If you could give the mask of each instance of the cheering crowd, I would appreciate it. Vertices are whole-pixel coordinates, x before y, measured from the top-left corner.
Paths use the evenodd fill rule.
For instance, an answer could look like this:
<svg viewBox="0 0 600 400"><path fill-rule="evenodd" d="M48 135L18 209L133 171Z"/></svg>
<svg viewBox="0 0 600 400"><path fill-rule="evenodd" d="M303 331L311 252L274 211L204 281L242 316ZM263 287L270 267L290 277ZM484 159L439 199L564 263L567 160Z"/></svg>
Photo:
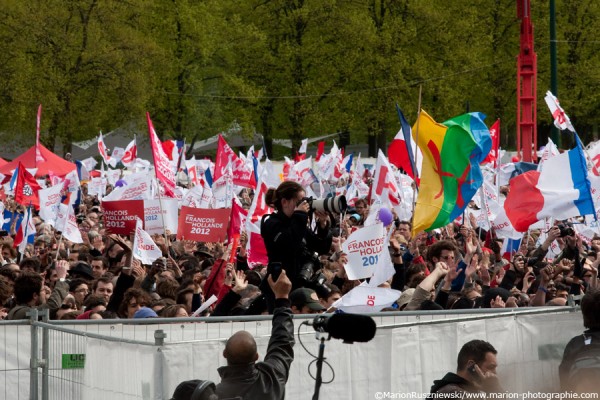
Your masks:
<svg viewBox="0 0 600 400"><path fill-rule="evenodd" d="M0 297L3 319L23 319L31 307L48 308L52 319L76 319L171 317L189 317L214 295L217 299L201 315L255 315L265 313L270 309L270 295L265 276L270 265L248 265L246 251L248 236L243 231L235 249L229 242L205 243L181 240L170 234L151 236L163 254L150 265L144 265L132 255L132 241L128 238L108 233L103 224L103 209L96 197L87 195L83 186L83 202L77 208L78 227L82 233L83 244L71 243L37 216L31 218L36 231L32 244L27 245L21 256L12 245L15 229L1 238ZM600 244L600 235L587 242L567 223L556 222L542 242L537 241L540 231L530 231L515 252L502 254L502 240L472 224L458 225L454 223L428 233L411 234L411 223L396 218L388 225L389 243L389 263L393 266L394 274L378 287L400 290L398 298L375 310L387 311L552 306L564 306L569 296L582 294L597 285ZM292 280L291 304L294 313L313 313L334 310L336 302L365 279L349 279L345 269L349 259L341 248L348 236L369 224L370 205L366 199L359 199L341 216L331 212L313 211L303 200L305 193L301 186L291 181L270 192L267 202L277 210L262 225L273 226L277 215L285 216L281 227L272 228L284 233L278 242L278 231L262 232L270 261L280 261ZM296 250L305 236L309 238L310 268L303 273L296 259L306 260ZM554 242L560 249L559 256L547 258L549 248ZM254 193L244 189L244 208L248 208ZM10 200L5 201L7 209L17 210L21 207Z"/></svg>

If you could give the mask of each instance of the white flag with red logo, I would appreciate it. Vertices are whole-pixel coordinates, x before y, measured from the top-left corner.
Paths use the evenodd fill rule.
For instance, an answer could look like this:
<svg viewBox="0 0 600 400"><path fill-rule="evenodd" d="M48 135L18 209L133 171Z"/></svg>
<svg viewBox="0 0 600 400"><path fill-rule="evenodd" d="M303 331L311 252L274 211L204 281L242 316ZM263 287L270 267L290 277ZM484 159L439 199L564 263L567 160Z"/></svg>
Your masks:
<svg viewBox="0 0 600 400"><path fill-rule="evenodd" d="M590 147L587 151L588 155L589 155L592 166L591 170L592 170L593 175L598 176L600 176L600 141L598 141Z"/></svg>
<svg viewBox="0 0 600 400"><path fill-rule="evenodd" d="M259 222L263 215L268 214L273 212L273 209L267 205L265 199L265 195L270 186L269 185L270 180L268 176L269 172L269 169L265 168L260 178L259 179L259 183L256 191L250 208L248 212L248 217L246 221L246 230L249 231L250 230L249 225L254 223Z"/></svg>
<svg viewBox="0 0 600 400"><path fill-rule="evenodd" d="M380 149L379 151L374 174L372 187L373 193L380 197L383 203L391 207L395 207L401 205L401 200L400 196L401 192L394 176L393 171L386 157Z"/></svg>
<svg viewBox="0 0 600 400"><path fill-rule="evenodd" d="M558 100L550 91L547 91L545 98L547 104L554 120L554 124L558 129L563 130L567 129L572 132L576 132L567 114L565 113Z"/></svg>
<svg viewBox="0 0 600 400"><path fill-rule="evenodd" d="M83 241L80 230L79 230L74 211L72 207L68 206L67 219L64 228L62 232L63 237L73 243L83 243Z"/></svg>
<svg viewBox="0 0 600 400"><path fill-rule="evenodd" d="M351 290L331 306L348 313L363 313L378 312L385 308L390 306L399 299L401 292L397 290L385 288L367 286L365 282Z"/></svg>
<svg viewBox="0 0 600 400"><path fill-rule="evenodd" d="M171 197L175 197L176 176L173 165L163 150L162 144L157 135L150 117L149 113L147 113L147 121L149 134L152 150L156 175L159 182L162 183L166 196Z"/></svg>
<svg viewBox="0 0 600 400"><path fill-rule="evenodd" d="M103 159L106 164L109 165L110 161L110 156L108 155L108 151L104 142L102 132L100 131L98 138L98 149L99 153Z"/></svg>
<svg viewBox="0 0 600 400"><path fill-rule="evenodd" d="M494 168L497 167L499 151L500 135L500 118L489 128L490 135L492 140L492 145L490 151L487 156L482 162L482 164L489 163L493 164Z"/></svg>
<svg viewBox="0 0 600 400"><path fill-rule="evenodd" d="M139 260L143 264L150 265L157 259L162 256L162 252L152 239L150 235L142 228L142 220L136 217L136 224L133 248L133 257Z"/></svg>
<svg viewBox="0 0 600 400"><path fill-rule="evenodd" d="M560 154L560 153L557 147L551 139L552 138L548 138L548 142L543 151L538 164L537 171L541 172L543 170L543 166L546 161L550 158L551 158Z"/></svg>
<svg viewBox="0 0 600 400"><path fill-rule="evenodd" d="M219 135L213 180L215 182L223 175L224 175L230 159L232 163L233 184L245 187L256 188L256 180L253 169L247 167L245 162L237 156L221 135Z"/></svg>
<svg viewBox="0 0 600 400"><path fill-rule="evenodd" d="M131 166L135 163L137 156L137 150L136 139L134 135L134 139L129 143L125 149L125 151L121 159L122 164L126 167L130 167Z"/></svg>

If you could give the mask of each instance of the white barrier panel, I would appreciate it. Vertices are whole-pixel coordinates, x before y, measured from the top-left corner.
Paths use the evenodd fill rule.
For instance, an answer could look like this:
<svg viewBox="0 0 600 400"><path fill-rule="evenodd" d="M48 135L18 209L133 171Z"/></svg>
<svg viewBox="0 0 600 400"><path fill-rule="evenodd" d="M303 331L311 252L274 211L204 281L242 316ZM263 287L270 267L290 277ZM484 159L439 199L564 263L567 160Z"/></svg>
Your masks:
<svg viewBox="0 0 600 400"><path fill-rule="evenodd" d="M335 381L321 387L321 399L374 399L377 392L405 393L428 393L433 381L456 369L456 357L462 345L472 339L488 340L498 350L499 376L505 389L514 393L533 391L549 392L558 390L558 367L564 347L569 340L584 330L580 311L523 315L518 313L501 316L470 316L462 320L425 317L427 321L403 324L405 317L376 317L378 328L376 337L369 343L345 344L338 340L326 341L325 356L335 371ZM207 379L219 382L217 368L226 363L222 355L225 339L235 332L244 328L256 337L260 356L265 355L270 329L270 321L251 321L247 322L180 323L155 325L71 325L74 329L113 337L115 341L92 338L50 330L50 399L168 399L179 382L190 379ZM27 399L29 394L30 326L0 325L0 341L3 345L4 360L0 359L0 399ZM313 392L314 382L306 371L313 358L301 347L296 334L295 356L286 390L286 400L305 399ZM85 368L77 370L62 369L60 358L65 354L85 354ZM167 333L166 344L161 346L122 343L119 339L133 339L153 343L155 329L164 329ZM311 328L302 327L301 340L310 352L317 354L319 344ZM331 377L330 368L323 366L323 380L328 381ZM295 319L296 329L301 321ZM315 364L310 368L314 376Z"/></svg>
<svg viewBox="0 0 600 400"><path fill-rule="evenodd" d="M507 316L458 322L442 322L389 329L379 329L375 338L370 343L345 344L337 340L327 341L325 355L335 372L335 382L321 387L322 398L343 400L350 399L373 399L376 392L409 393L428 393L433 381L441 378L449 371L455 372L457 355L463 344L475 338L490 341L498 351L498 372L504 388L510 392L543 391L558 391L558 368L564 347L570 338L583 332L581 313L557 314ZM216 369L224 364L222 353L224 341L209 341L166 345L163 349L164 360L163 381L167 394L171 393L179 382L189 379L207 379L220 382ZM312 393L314 382L309 376L307 368L312 359L296 341L295 357L286 391L286 399L306 399L308 392ZM302 334L302 341L313 354L317 354L318 342L312 334ZM259 337L257 341L260 356L265 354L268 337ZM332 374L325 365L323 372L323 381L329 380Z"/></svg>

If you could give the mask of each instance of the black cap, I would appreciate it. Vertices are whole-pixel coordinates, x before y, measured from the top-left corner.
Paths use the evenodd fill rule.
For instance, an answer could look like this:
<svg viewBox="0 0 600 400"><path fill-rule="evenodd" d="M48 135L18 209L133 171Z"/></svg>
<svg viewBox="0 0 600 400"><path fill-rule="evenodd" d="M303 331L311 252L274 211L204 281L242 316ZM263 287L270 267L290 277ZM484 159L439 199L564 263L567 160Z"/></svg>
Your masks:
<svg viewBox="0 0 600 400"><path fill-rule="evenodd" d="M176 388L171 399L172 400L200 400L208 397L208 395L213 394L216 390L216 386L212 381L204 380L188 380L180 383Z"/></svg>

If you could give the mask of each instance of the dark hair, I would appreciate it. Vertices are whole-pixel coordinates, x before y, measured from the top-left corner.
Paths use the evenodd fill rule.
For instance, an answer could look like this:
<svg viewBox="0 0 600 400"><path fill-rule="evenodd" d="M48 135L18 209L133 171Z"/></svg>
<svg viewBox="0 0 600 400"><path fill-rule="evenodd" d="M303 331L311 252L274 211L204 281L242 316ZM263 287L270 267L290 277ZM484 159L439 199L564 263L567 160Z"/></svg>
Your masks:
<svg viewBox="0 0 600 400"><path fill-rule="evenodd" d="M463 345L463 346L459 352L457 360L457 371L465 370L469 361L473 361L477 364L485 360L487 353L497 354L496 349L489 343L485 341L481 340L472 340Z"/></svg>
<svg viewBox="0 0 600 400"><path fill-rule="evenodd" d="M109 283L114 285L111 277L106 276L102 276L93 281L92 287L92 291L95 292L98 286L98 283L101 282L104 284L109 284Z"/></svg>
<svg viewBox="0 0 600 400"><path fill-rule="evenodd" d="M14 289L14 294L17 304L24 304L30 302L33 298L35 293L39 294L42 289L43 283L42 277L39 274L26 271L21 273L19 277L15 280Z"/></svg>
<svg viewBox="0 0 600 400"><path fill-rule="evenodd" d="M447 240L443 240L437 242L430 246L427 252L427 259L432 262L434 257L439 259L441 256L443 250L453 251L454 252L456 251L456 247L451 241Z"/></svg>
<svg viewBox="0 0 600 400"><path fill-rule="evenodd" d="M83 304L86 308L86 310L89 310L94 308L100 305L107 306L107 303L104 297L105 296L91 294L85 299Z"/></svg>
<svg viewBox="0 0 600 400"><path fill-rule="evenodd" d="M180 304L175 304L173 305L168 305L163 308L159 313L159 316L165 318L175 318L177 313L179 309L183 309L187 311L184 305Z"/></svg>
<svg viewBox="0 0 600 400"><path fill-rule="evenodd" d="M281 212L282 210L281 200L284 199L288 200L296 197L297 193L305 190L299 183L291 181L284 181L275 189L272 188L268 189L265 195L265 200L266 204L275 208Z"/></svg>
<svg viewBox="0 0 600 400"><path fill-rule="evenodd" d="M145 306L151 303L151 299L148 293L142 289L138 288L131 287L126 291L120 304L118 310L118 315L123 318L127 318L128 314L127 314L129 303L132 299L137 299L140 306Z"/></svg>
<svg viewBox="0 0 600 400"><path fill-rule="evenodd" d="M35 258L26 258L21 261L19 265L21 270L23 270L26 268L30 268L36 272L40 273L41 267L41 263L39 259Z"/></svg>
<svg viewBox="0 0 600 400"><path fill-rule="evenodd" d="M179 283L171 279L166 279L159 282L156 286L156 293L162 298L169 298L175 301L177 297L177 293L179 289Z"/></svg>
<svg viewBox="0 0 600 400"><path fill-rule="evenodd" d="M82 285L89 285L86 279L85 280L81 278L75 278L69 282L69 290L70 292L74 292L76 290L78 286ZM88 286L88 288L89 290L89 286Z"/></svg>
<svg viewBox="0 0 600 400"><path fill-rule="evenodd" d="M359 198L359 199L355 201L354 205L355 207L362 204L364 207L368 207L368 202L366 198Z"/></svg>
<svg viewBox="0 0 600 400"><path fill-rule="evenodd" d="M600 289L594 288L590 288L583 297L581 301L581 309L583 317L583 323L586 328L596 330L600 329Z"/></svg>

